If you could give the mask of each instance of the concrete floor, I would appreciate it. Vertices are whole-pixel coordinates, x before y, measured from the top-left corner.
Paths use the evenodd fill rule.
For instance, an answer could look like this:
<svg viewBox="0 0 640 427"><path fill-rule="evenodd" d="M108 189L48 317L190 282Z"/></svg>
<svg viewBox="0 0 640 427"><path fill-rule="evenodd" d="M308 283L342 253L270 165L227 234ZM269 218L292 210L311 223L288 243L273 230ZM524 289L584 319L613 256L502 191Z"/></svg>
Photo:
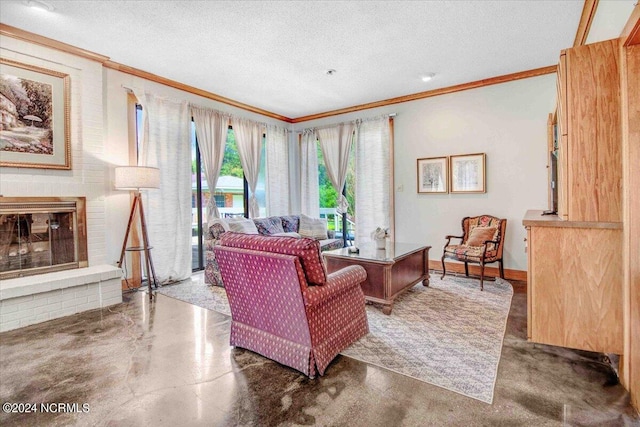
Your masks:
<svg viewBox="0 0 640 427"><path fill-rule="evenodd" d="M524 283L514 283L515 290L496 384L494 401L491 405L342 356L336 358L324 377L311 380L296 372L250 352L229 347L229 317L161 295L151 305L143 292L127 294L123 304L0 334L0 401L5 402L36 404L37 413L0 413L1 426L60 426L64 425L143 426L272 426L281 425L364 426L640 426L637 414L629 405L629 395L618 382L614 371L595 354L526 342L526 287ZM40 403L63 403L79 405L41 407Z"/></svg>

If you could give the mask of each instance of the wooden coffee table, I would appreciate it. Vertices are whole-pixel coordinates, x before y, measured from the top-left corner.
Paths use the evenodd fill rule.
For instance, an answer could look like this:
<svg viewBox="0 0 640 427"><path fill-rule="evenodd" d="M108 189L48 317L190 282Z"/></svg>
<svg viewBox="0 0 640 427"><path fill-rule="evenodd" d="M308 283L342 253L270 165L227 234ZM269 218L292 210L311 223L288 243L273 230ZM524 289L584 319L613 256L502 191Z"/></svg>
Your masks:
<svg viewBox="0 0 640 427"><path fill-rule="evenodd" d="M345 248L322 252L329 274L350 265L361 265L367 272L367 278L361 285L367 301L383 305L383 313L389 315L392 310L395 298L404 291L412 287L421 280L424 286L429 286L428 253L431 247L418 244L393 242L388 241L384 250L376 249L375 243L366 243L359 246L359 253L351 253Z"/></svg>

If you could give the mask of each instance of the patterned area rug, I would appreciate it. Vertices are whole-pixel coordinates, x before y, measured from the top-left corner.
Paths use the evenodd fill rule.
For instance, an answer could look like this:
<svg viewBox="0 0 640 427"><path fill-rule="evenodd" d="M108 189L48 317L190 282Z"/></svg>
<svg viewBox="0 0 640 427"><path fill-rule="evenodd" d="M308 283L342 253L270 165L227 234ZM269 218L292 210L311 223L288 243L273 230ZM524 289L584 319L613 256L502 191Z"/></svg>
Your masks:
<svg viewBox="0 0 640 427"><path fill-rule="evenodd" d="M447 276L442 282L438 275L432 274L429 288L419 284L397 298L391 316L383 315L379 307L367 305L367 313L370 329L370 333L342 352L342 354L491 404L513 290L511 284L501 279L485 283L484 291L480 292L478 280L452 276ZM202 307L230 315L226 294L222 288L206 286L203 281L192 280L159 288L158 292Z"/></svg>

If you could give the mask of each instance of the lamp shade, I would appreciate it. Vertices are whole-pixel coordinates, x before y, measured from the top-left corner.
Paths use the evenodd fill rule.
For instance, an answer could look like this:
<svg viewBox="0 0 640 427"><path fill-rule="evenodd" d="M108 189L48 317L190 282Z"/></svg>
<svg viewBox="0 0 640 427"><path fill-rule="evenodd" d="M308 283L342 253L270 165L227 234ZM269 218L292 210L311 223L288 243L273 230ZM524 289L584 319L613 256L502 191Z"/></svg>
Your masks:
<svg viewBox="0 0 640 427"><path fill-rule="evenodd" d="M133 190L157 188L160 188L160 174L159 169L153 167L133 166L127 166L123 167L115 167L115 188L121 190Z"/></svg>

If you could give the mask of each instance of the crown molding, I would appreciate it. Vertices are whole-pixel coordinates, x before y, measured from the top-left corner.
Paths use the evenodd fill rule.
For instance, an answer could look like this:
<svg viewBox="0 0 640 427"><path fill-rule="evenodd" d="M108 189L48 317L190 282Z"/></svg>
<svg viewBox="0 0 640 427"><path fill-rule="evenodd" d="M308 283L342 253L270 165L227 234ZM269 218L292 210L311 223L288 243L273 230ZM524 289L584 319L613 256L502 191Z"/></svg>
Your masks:
<svg viewBox="0 0 640 427"><path fill-rule="evenodd" d="M25 41L61 51L91 60L103 63L109 59L109 57L90 51L83 49L55 40L14 27L0 23L0 35L9 37Z"/></svg>
<svg viewBox="0 0 640 427"><path fill-rule="evenodd" d="M528 78L555 73L558 65L554 65L545 67L514 73L475 81L413 94L388 99L321 113L306 116L293 119L293 123L298 123L337 115L370 109L406 102L472 89Z"/></svg>
<svg viewBox="0 0 640 427"><path fill-rule="evenodd" d="M548 74L556 73L556 65L499 76L432 90L344 108L295 118L291 118L265 110L201 89L122 64L112 61L108 57L49 38L14 27L0 23L0 35L11 37L68 53L95 61L100 62L104 67L128 74L171 87L228 105L288 123L297 123L390 105L422 99L487 86ZM598 0L585 0L597 2Z"/></svg>
<svg viewBox="0 0 640 427"><path fill-rule="evenodd" d="M265 110L224 97L211 92L188 85L122 64L108 60L103 63L104 67L145 79L154 82L190 93L248 111L292 124L293 119Z"/></svg>

